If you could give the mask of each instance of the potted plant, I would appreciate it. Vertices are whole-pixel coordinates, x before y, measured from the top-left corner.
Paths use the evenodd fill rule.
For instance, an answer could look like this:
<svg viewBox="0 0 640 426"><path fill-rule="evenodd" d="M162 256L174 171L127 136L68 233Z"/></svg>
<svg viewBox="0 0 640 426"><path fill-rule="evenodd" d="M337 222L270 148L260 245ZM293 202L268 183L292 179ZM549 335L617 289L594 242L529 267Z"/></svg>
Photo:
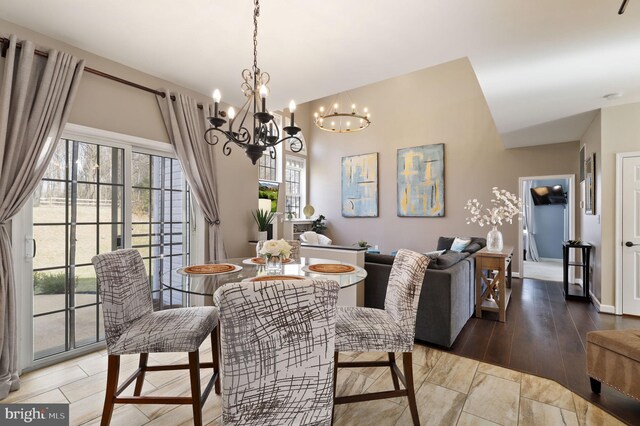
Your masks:
<svg viewBox="0 0 640 426"><path fill-rule="evenodd" d="M256 209L258 210L252 211L252 215L255 221L258 226L258 240L267 240L267 233L269 225L273 222L274 217L274 213L270 211L261 209Z"/></svg>
<svg viewBox="0 0 640 426"><path fill-rule="evenodd" d="M319 215L312 223L312 230L317 233L321 233L327 228L324 221L326 219L324 215Z"/></svg>

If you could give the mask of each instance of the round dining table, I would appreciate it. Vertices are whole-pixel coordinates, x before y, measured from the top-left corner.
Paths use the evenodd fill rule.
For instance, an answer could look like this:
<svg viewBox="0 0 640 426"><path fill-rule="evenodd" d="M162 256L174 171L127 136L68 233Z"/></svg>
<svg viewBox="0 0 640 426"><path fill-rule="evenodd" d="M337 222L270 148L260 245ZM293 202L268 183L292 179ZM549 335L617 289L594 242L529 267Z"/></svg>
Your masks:
<svg viewBox="0 0 640 426"><path fill-rule="evenodd" d="M297 276L315 279L333 280L339 283L341 290L355 285L363 281L368 274L365 269L349 263L333 260L301 257L300 259L293 259L288 263L283 263L281 272L277 274L268 272L264 264L257 264L246 258L233 258L209 263L235 265L235 271L215 274L191 274L184 272L184 268L176 268L160 276L163 287L180 292L203 296L212 296L218 288L226 284L247 281L257 277L270 276ZM343 273L320 273L309 271L309 265L330 264L349 265L353 267L354 271Z"/></svg>

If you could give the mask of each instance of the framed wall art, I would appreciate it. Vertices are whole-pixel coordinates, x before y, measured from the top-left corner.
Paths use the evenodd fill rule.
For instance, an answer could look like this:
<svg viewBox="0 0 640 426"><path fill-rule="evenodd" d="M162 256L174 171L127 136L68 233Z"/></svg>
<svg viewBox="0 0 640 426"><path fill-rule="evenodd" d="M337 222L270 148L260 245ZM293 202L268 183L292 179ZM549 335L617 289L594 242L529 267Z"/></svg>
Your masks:
<svg viewBox="0 0 640 426"><path fill-rule="evenodd" d="M342 157L341 169L342 213L343 217L378 217L378 153L365 154L345 157Z"/></svg>
<svg viewBox="0 0 640 426"><path fill-rule="evenodd" d="M444 217L445 210L444 144L435 144L401 149L397 150L397 215L404 217Z"/></svg>
<svg viewBox="0 0 640 426"><path fill-rule="evenodd" d="M584 167L585 171L585 214L590 215L596 215L595 194L595 178L596 156L594 152L593 154L586 159Z"/></svg>

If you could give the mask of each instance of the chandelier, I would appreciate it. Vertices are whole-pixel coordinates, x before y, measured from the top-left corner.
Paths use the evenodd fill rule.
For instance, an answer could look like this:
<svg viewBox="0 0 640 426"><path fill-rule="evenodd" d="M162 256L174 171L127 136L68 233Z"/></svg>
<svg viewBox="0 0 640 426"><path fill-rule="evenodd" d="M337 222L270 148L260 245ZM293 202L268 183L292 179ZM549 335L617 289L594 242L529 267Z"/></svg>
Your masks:
<svg viewBox="0 0 640 426"><path fill-rule="evenodd" d="M358 111L355 104L351 102L351 110L339 111L340 101L340 95L338 95L337 102L334 102L331 108L325 110L324 106L320 106L319 111L314 113L314 121L317 127L326 131L338 133L349 133L363 130L371 124L368 108L364 108L362 114Z"/></svg>
<svg viewBox="0 0 640 426"><path fill-rule="evenodd" d="M214 116L206 118L212 127L206 130L204 134L205 141L211 145L216 145L223 138L227 138L222 149L225 156L230 155L232 143L243 149L254 165L262 156L267 149L272 159L276 158L276 145L285 141L289 142L291 151L300 152L303 148L303 141L296 135L302 130L295 126L294 117L296 106L293 100L289 103L290 119L290 125L282 128L283 135L274 120L274 115L266 109L266 99L269 94L268 84L270 80L269 74L260 70L257 63L257 49L258 19L260 11L259 0L254 0L253 67L242 71L243 82L240 87L246 99L237 114L231 106L226 114L219 111L219 104L221 100L220 90L216 89L213 94L214 106ZM228 116L229 120L226 127L227 120L223 116Z"/></svg>

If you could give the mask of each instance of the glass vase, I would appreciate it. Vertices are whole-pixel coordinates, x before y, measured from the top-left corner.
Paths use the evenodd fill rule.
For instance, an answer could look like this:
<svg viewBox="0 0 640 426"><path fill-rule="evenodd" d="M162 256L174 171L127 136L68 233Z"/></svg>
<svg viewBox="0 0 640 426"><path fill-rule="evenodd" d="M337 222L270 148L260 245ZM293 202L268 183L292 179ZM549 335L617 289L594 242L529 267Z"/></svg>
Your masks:
<svg viewBox="0 0 640 426"><path fill-rule="evenodd" d="M266 269L267 273L274 274L280 274L282 271L282 256L274 255L272 255L267 258L266 263Z"/></svg>
<svg viewBox="0 0 640 426"><path fill-rule="evenodd" d="M487 251L498 252L502 251L503 247L503 238L502 233L498 230L497 226L494 225L492 229L488 232L487 237Z"/></svg>

